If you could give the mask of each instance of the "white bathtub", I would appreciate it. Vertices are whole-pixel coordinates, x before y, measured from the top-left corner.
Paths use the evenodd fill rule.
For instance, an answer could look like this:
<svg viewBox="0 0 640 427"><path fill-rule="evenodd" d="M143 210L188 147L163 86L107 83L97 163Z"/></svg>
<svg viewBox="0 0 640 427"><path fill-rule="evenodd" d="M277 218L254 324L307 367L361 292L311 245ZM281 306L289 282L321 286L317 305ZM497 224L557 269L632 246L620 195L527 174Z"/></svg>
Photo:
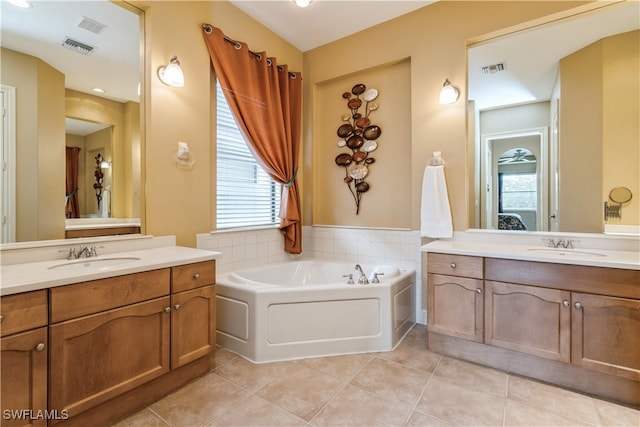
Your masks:
<svg viewBox="0 0 640 427"><path fill-rule="evenodd" d="M370 282L374 273L382 273L379 284L357 285L360 275L355 269L355 263L349 263L306 260L272 265L219 275L216 282L217 306L217 343L256 363L331 355L392 350L415 323L415 270L402 271L395 267L384 265L361 265ZM352 274L356 284L349 285L343 275Z"/></svg>

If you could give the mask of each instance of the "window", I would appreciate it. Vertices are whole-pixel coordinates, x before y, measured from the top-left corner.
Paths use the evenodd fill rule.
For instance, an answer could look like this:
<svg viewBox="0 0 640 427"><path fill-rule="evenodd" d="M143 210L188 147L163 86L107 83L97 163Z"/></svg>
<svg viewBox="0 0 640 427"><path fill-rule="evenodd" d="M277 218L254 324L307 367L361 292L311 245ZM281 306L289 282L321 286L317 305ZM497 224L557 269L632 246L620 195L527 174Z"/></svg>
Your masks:
<svg viewBox="0 0 640 427"><path fill-rule="evenodd" d="M219 83L217 82L217 214L216 223L217 229L254 226L275 225L280 223L279 217L281 186L270 178L258 164L250 152L227 103Z"/></svg>
<svg viewBox="0 0 640 427"><path fill-rule="evenodd" d="M537 204L537 178L536 173L521 173L513 174L499 173L500 185L500 195L501 207L500 212L511 210L536 210Z"/></svg>

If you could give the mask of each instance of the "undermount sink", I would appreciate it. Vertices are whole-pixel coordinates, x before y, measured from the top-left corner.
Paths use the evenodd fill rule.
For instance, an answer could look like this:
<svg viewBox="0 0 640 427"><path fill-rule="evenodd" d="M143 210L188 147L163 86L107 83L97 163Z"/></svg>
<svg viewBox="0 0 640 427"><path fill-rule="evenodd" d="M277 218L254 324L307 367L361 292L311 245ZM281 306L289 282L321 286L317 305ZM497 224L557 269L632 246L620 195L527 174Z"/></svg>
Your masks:
<svg viewBox="0 0 640 427"><path fill-rule="evenodd" d="M71 261L55 265L48 268L50 270L104 270L116 266L141 260L140 258L134 257L113 257L109 258L88 258L80 260Z"/></svg>
<svg viewBox="0 0 640 427"><path fill-rule="evenodd" d="M561 256L594 257L605 257L608 255L600 253L572 249L556 248L530 248L526 251L532 251L539 252Z"/></svg>

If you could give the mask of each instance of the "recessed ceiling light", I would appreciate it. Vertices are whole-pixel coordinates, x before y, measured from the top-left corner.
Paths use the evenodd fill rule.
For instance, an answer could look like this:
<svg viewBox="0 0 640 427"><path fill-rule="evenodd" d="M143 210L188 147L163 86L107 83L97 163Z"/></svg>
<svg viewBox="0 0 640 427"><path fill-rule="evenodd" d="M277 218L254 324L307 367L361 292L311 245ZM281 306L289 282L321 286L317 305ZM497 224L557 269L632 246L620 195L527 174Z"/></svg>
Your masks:
<svg viewBox="0 0 640 427"><path fill-rule="evenodd" d="M96 87L92 89L93 92L100 93L105 93L105 90L101 88L97 87Z"/></svg>
<svg viewBox="0 0 640 427"><path fill-rule="evenodd" d="M22 8L31 8L32 6L31 2L30 2L26 0L8 0L9 3L15 6Z"/></svg>
<svg viewBox="0 0 640 427"><path fill-rule="evenodd" d="M294 3L299 7L304 8L308 6L312 3L313 0L294 0Z"/></svg>

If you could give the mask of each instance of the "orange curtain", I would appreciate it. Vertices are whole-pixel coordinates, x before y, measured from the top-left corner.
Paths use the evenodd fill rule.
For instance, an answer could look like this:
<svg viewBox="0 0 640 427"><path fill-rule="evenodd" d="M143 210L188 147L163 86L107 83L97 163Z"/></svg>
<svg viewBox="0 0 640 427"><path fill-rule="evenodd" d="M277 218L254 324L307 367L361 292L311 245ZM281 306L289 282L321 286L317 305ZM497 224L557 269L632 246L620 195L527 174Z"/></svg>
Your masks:
<svg viewBox="0 0 640 427"><path fill-rule="evenodd" d="M78 187L78 160L80 149L79 147L66 147L66 179L65 212L66 218L79 218L80 214L78 195L77 193Z"/></svg>
<svg viewBox="0 0 640 427"><path fill-rule="evenodd" d="M275 58L267 58L266 52L256 53L250 51L245 43L234 41L225 36L221 30L208 24L203 24L203 33L213 66L227 101L246 140L248 146L256 160L275 181L283 185L280 211L279 215L281 219L280 229L284 236L284 250L296 255L302 252L302 229L299 190L296 179L298 164L300 140L302 90L301 73L289 71L286 65L278 65Z"/></svg>

